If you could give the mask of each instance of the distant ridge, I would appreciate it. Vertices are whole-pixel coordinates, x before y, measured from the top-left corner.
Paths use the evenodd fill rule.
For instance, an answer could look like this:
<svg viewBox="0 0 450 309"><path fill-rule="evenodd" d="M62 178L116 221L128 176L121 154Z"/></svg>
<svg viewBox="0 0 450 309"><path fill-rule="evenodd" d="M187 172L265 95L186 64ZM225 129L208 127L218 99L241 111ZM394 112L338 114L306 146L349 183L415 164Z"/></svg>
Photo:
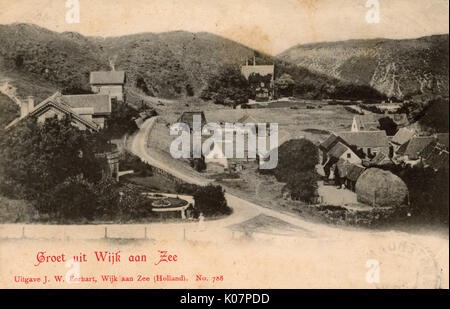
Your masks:
<svg viewBox="0 0 450 309"><path fill-rule="evenodd" d="M353 40L334 42L314 43L294 46L280 54L278 58L313 71L325 74L348 82L366 84L385 94L390 97L395 97L402 99L414 96L422 96L431 97L439 95L448 97L449 43L449 34L441 34L412 39L397 40L393 39L382 39Z"/></svg>

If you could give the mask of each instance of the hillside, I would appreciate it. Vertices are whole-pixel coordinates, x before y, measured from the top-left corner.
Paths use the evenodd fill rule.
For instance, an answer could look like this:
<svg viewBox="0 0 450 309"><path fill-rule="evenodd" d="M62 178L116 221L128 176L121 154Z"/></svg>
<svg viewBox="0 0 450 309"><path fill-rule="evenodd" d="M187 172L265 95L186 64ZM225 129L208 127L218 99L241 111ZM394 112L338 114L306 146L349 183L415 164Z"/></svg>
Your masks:
<svg viewBox="0 0 450 309"><path fill-rule="evenodd" d="M86 37L78 33L69 32L57 33L32 24L0 25L0 85L7 81L16 88L18 96L35 95L40 101L56 90L72 89L88 90L89 71L114 69L127 71L127 88L131 91L162 98L180 98L199 95L210 79L224 64L240 65L255 54L257 64L276 64L276 78L287 72L294 79L293 95L309 99L334 98L347 99L381 99L384 94L401 98L420 91L424 93L442 93L448 89L448 45L448 36L436 36L414 40L375 40L314 44L295 47L285 52L278 58L266 55L238 43L213 34L178 31L163 33L145 33L116 37Z"/></svg>
<svg viewBox="0 0 450 309"><path fill-rule="evenodd" d="M34 95L41 99L56 89L86 86L89 79L89 72L92 70L108 68L107 64L102 58L100 48L81 35L72 33L57 33L31 24L14 24L10 25L0 25L0 73L0 81L9 81L18 89L19 95ZM33 93L28 92L23 88L34 89Z"/></svg>
<svg viewBox="0 0 450 309"><path fill-rule="evenodd" d="M429 97L436 95L448 96L449 44L449 34L404 40L389 40L385 39L359 40L301 45L293 47L277 56L281 59L307 69L353 83L369 85L388 96L402 99L409 96L422 95Z"/></svg>
<svg viewBox="0 0 450 309"><path fill-rule="evenodd" d="M0 25L0 84L9 81L12 86L16 88L18 96L33 95L42 100L56 90L77 89L88 90L89 71L114 69L127 71L127 87L133 93L138 92L152 96L164 98L177 98L189 96L198 96L220 67L226 64L242 65L247 58L251 58L255 55L257 64L276 64L276 76L280 76L284 73L289 73L296 82L294 94L301 97L312 98L338 97L343 98L378 98L380 94L369 87L358 87L331 77L289 64L222 37L207 33L192 33L181 31L156 34L152 33L144 33L111 38L88 37L72 32L57 33L31 24Z"/></svg>
<svg viewBox="0 0 450 309"><path fill-rule="evenodd" d="M247 57L253 56L253 50L237 43L208 33L192 33L181 31L157 34L148 33L97 40L98 43L115 65L116 69L122 69L127 71L129 84L134 87L139 88L150 95L166 97L197 94L205 85L209 77L224 63L232 63L236 64L243 63Z"/></svg>

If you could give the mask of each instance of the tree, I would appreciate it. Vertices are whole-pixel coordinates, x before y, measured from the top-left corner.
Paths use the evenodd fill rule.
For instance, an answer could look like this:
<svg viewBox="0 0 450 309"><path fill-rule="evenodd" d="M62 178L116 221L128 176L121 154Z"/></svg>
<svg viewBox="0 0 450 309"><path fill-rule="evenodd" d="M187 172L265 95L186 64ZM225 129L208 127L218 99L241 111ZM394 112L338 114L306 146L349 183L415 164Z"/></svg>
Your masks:
<svg viewBox="0 0 450 309"><path fill-rule="evenodd" d="M313 171L309 171L304 173L297 173L289 175L287 181L286 188L290 191L292 200L300 200L309 203L314 203L318 195L317 191L318 187L317 182L317 174Z"/></svg>
<svg viewBox="0 0 450 309"><path fill-rule="evenodd" d="M18 105L14 103L11 99L4 95L0 93L0 131L2 131L6 125L7 125L16 118L20 116L20 111Z"/></svg>
<svg viewBox="0 0 450 309"><path fill-rule="evenodd" d="M426 106L424 110L423 115L419 120L420 124L434 133L449 133L449 117L448 119L449 111L449 101L441 98L442 99L436 99L429 102Z"/></svg>
<svg viewBox="0 0 450 309"><path fill-rule="evenodd" d="M285 188L289 190L292 199L299 200L309 203L314 202L317 195L317 175L315 169L316 165L319 163L318 148L310 141L306 139L298 139L286 142L277 149L278 153L278 164L276 168L272 170L259 170L263 173L273 173L278 181L286 183Z"/></svg>
<svg viewBox="0 0 450 309"><path fill-rule="evenodd" d="M231 106L235 106L240 104L247 103L250 97L251 93L248 81L246 79L241 73L238 67L231 65L225 65L220 68L217 74L215 74L210 78L206 87L201 94L201 98L205 100L213 100L214 103L227 105Z"/></svg>
<svg viewBox="0 0 450 309"><path fill-rule="evenodd" d="M278 96L285 96L289 97L293 95L293 91L295 83L295 82L291 75L284 73L275 81L275 84Z"/></svg>
<svg viewBox="0 0 450 309"><path fill-rule="evenodd" d="M232 210L227 206L227 202L225 198L224 192L221 186L216 186L210 184L210 185L198 188L194 194L195 208L206 216L218 215L225 214L229 214Z"/></svg>
<svg viewBox="0 0 450 309"><path fill-rule="evenodd" d="M111 116L107 119L105 128L104 133L109 139L116 138L122 138L126 134L131 134L135 132L138 128L134 120L139 117L139 112L127 104L122 102L116 102L112 106Z"/></svg>
<svg viewBox="0 0 450 309"><path fill-rule="evenodd" d="M35 119L29 118L14 127L0 138L0 172L3 176L5 184L12 187L17 186L26 188L26 195L19 198L36 199L39 195L52 189L57 185L63 182L68 178L83 175L85 179L93 182L101 179L102 173L101 167L104 159L96 158L94 151L95 138L88 132L83 132L72 126L70 118L60 121L56 118L47 119L43 125L38 125Z"/></svg>
<svg viewBox="0 0 450 309"><path fill-rule="evenodd" d="M293 174L302 173L315 170L315 166L319 163L318 150L317 146L307 139L297 139L295 140L290 140L282 144L278 149L278 164L274 171L276 177L279 181L286 182L288 179L289 175Z"/></svg>
<svg viewBox="0 0 450 309"><path fill-rule="evenodd" d="M50 194L46 194L45 198L39 200L40 210L55 215L58 218L64 220L76 220L85 219L92 220L97 208L96 202L97 196L93 185L85 179L81 174L75 177L70 177L50 190Z"/></svg>
<svg viewBox="0 0 450 309"><path fill-rule="evenodd" d="M384 117L380 119L379 120L379 127L377 127L381 130L384 130L388 136L393 136L397 133L398 129L398 127L396 123L389 117Z"/></svg>

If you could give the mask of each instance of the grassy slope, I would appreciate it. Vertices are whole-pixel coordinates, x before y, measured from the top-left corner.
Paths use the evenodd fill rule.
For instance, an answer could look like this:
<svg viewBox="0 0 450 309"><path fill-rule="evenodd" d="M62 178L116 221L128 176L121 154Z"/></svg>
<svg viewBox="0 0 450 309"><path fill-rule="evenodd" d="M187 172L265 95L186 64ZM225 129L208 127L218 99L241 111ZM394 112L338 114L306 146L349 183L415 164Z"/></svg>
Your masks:
<svg viewBox="0 0 450 309"><path fill-rule="evenodd" d="M448 47L449 39L448 34L405 40L389 40L385 39L359 40L301 45L293 47L280 54L279 58L302 67L344 80L356 83L369 84L378 90L388 95L400 97L421 93L429 96L438 95L446 95L448 88L449 51Z"/></svg>
<svg viewBox="0 0 450 309"><path fill-rule="evenodd" d="M323 89L331 89L340 82L336 79L323 74L313 73L307 69L284 63L276 58L265 55L233 41L208 33L192 33L180 31L156 34L146 33L111 38L85 37L77 33L57 33L31 24L15 24L11 25L0 25L0 79L10 79L17 84L18 91L27 95L44 96L56 89L61 89L71 87L88 88L89 72L93 70L107 70L113 62L117 70L126 70L128 77L127 88L131 91L136 91L156 97L171 98L182 98L192 95L198 95L211 77L219 67L226 63L240 65L255 54L257 64L276 63L277 71L276 76L288 71L299 83L307 84L314 96L324 93ZM21 85L19 80L28 80Z"/></svg>

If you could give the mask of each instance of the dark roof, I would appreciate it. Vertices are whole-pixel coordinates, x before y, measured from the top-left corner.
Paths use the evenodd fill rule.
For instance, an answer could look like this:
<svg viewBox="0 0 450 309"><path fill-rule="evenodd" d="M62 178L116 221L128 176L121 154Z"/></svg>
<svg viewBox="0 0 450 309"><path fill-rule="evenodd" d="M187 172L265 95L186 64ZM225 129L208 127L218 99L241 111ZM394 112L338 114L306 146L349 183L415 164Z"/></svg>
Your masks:
<svg viewBox="0 0 450 309"><path fill-rule="evenodd" d="M449 164L449 152L446 150L442 149L438 147L435 147L430 155L425 161L426 164L437 170L447 168L448 170Z"/></svg>
<svg viewBox="0 0 450 309"><path fill-rule="evenodd" d="M327 138L327 139L320 144L320 147L327 151L329 151L335 144L337 142L343 139L333 133Z"/></svg>
<svg viewBox="0 0 450 309"><path fill-rule="evenodd" d="M375 165L380 165L391 162L387 155L385 153L381 152L379 152L375 157L370 160L370 164Z"/></svg>
<svg viewBox="0 0 450 309"><path fill-rule="evenodd" d="M104 85L119 84L124 84L125 82L125 72L123 71L100 71L96 72L91 72L90 75L90 84Z"/></svg>
<svg viewBox="0 0 450 309"><path fill-rule="evenodd" d="M201 118L201 126L203 127L206 123L206 119L205 115L203 111L192 111L190 112L183 112L183 113L177 121L179 123L184 123L188 125L190 129L193 129L193 119L194 115L199 115Z"/></svg>
<svg viewBox="0 0 450 309"><path fill-rule="evenodd" d="M68 105L73 108L94 108L94 115L103 114L111 114L111 100L109 95L96 94L88 94L86 95L63 95L62 100Z"/></svg>
<svg viewBox="0 0 450 309"><path fill-rule="evenodd" d="M364 131L371 130L378 130L379 122L379 116L378 116L370 114L368 115L358 115L354 117L358 127L358 130Z"/></svg>
<svg viewBox="0 0 450 309"><path fill-rule="evenodd" d="M365 170L366 169L362 166L357 165L353 164L350 164L347 170L347 173L346 178L347 178L352 181L356 182L360 176Z"/></svg>
<svg viewBox="0 0 450 309"><path fill-rule="evenodd" d="M415 133L414 130L411 130L407 128L402 128L398 130L398 131L392 139L392 143L394 143L398 145L402 145L407 142L413 137Z"/></svg>
<svg viewBox="0 0 450 309"><path fill-rule="evenodd" d="M356 182L359 177L365 170L366 169L362 166L351 163L349 161L342 159L340 159L336 164L339 177L348 179Z"/></svg>
<svg viewBox="0 0 450 309"><path fill-rule="evenodd" d="M333 148L328 152L329 156L336 158L340 158L347 150L351 150L348 147L340 142L337 142Z"/></svg>
<svg viewBox="0 0 450 309"><path fill-rule="evenodd" d="M403 154L409 158L410 159L414 160L419 158L420 154L428 145L434 141L434 138L430 136L431 137L413 137L409 142Z"/></svg>
<svg viewBox="0 0 450 309"><path fill-rule="evenodd" d="M389 141L385 131L361 131L359 132L345 132L339 133L339 136L348 144L353 146L374 148L377 147L389 147Z"/></svg>
<svg viewBox="0 0 450 309"><path fill-rule="evenodd" d="M439 169L448 168L449 160L449 155L448 148L444 145L435 141L429 144L425 148L420 154L424 161L426 165L428 165L435 169Z"/></svg>

